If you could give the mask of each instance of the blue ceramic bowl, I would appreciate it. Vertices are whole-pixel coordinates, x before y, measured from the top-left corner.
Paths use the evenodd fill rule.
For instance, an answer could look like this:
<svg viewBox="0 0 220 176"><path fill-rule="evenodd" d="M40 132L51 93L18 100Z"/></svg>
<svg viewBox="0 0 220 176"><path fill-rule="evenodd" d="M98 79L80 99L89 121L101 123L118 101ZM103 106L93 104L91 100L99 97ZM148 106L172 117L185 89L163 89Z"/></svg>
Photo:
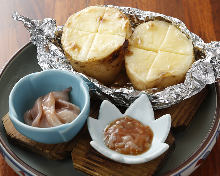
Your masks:
<svg viewBox="0 0 220 176"><path fill-rule="evenodd" d="M35 141L43 143L52 144L66 142L72 139L80 130L83 126L89 114L90 106L90 99L88 87L84 81L78 76L71 73L67 71L55 70L49 70L47 71L37 72L26 76L19 80L15 85L10 93L9 98L9 115L12 122L17 130L18 131L25 136ZM40 128L29 126L24 123L24 114L27 110L32 108L36 99L52 91L59 91L67 88L72 86L72 90L70 93L70 98L71 102L79 106L81 111L77 118L70 123L54 127L48 128Z"/></svg>

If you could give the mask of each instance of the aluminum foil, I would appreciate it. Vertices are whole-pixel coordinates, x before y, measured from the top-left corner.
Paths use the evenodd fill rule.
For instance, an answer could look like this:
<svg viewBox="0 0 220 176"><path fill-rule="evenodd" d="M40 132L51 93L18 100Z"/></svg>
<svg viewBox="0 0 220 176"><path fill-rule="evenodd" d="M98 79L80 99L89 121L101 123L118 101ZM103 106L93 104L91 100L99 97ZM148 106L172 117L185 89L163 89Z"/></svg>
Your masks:
<svg viewBox="0 0 220 176"><path fill-rule="evenodd" d="M50 18L46 18L42 20L35 20L22 16L15 12L12 17L16 20L22 22L30 34L30 40L37 48L37 55L38 63L43 70L54 69L68 70L69 71L79 75L85 80L89 87L92 94L94 94L103 99L108 99L115 104L122 106L129 106L140 94L145 93L148 95L155 110L169 107L180 102L181 101L191 97L199 92L208 84L213 84L220 76L220 42L205 43L200 37L188 30L183 22L176 18L153 12L140 10L135 8L127 7L123 7L108 5L110 7L114 7L119 9L129 17L133 29L140 24L147 21L157 19L166 21L171 23L181 30L186 36L192 40L194 47L194 51L196 58L196 62L194 62L190 70L187 72L185 80L183 83L168 87L161 91L154 89L143 91L138 91L134 89L132 85L128 83L122 87L117 88L113 86L108 87L99 82L95 79L74 71L68 60L66 59L61 46L60 41L62 33L62 26L56 26L56 21Z"/></svg>

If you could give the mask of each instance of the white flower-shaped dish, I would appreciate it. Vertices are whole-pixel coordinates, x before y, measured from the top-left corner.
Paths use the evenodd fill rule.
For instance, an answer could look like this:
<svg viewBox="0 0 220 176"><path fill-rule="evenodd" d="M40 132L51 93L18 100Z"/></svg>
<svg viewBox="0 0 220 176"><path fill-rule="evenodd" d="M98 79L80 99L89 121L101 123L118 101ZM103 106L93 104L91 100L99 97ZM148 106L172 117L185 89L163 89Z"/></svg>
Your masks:
<svg viewBox="0 0 220 176"><path fill-rule="evenodd" d="M151 104L146 94L142 94L139 98L134 101L126 111L123 115L120 111L119 111L117 107L108 101L104 100L101 105L99 113L98 119L96 119L89 117L87 121L88 125L88 129L92 139L90 143L92 147L105 156L113 160L121 163L132 164L138 164L147 162L159 156L165 152L169 148L168 144L164 143L169 133L171 124L171 115L167 114L155 120L154 116L154 112ZM145 125L147 125L152 129L153 133L153 138L151 146L147 151L139 155L129 155L121 154L115 151L110 149L105 145L104 140L104 129L113 121L119 118L126 116L126 115L131 117L141 122Z"/></svg>

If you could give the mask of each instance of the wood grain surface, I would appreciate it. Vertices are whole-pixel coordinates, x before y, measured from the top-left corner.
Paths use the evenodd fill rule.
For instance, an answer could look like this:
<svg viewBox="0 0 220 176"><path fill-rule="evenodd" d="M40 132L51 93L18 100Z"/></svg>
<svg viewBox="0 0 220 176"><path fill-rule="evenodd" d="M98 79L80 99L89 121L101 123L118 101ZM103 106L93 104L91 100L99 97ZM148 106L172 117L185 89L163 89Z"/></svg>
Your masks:
<svg viewBox="0 0 220 176"><path fill-rule="evenodd" d="M220 0L153 0L116 0L100 0L102 1L94 0L8 0L0 0L0 68L4 68L3 67L15 52L29 41L29 35L28 33L21 23L16 22L12 20L11 15L13 11L17 11L25 16L27 16L36 19L42 19L46 17L51 17L57 20L57 25L62 25L71 14L79 10L91 5L114 4L112 5L128 6L135 7L144 10L148 10L158 12L178 18L185 23L189 30L200 36L206 43L215 40L220 40ZM217 143L208 157L201 167L198 168L191 176L220 176L220 139L218 139ZM0 175L8 176L15 175L13 172L9 171L1 157L0 158Z"/></svg>

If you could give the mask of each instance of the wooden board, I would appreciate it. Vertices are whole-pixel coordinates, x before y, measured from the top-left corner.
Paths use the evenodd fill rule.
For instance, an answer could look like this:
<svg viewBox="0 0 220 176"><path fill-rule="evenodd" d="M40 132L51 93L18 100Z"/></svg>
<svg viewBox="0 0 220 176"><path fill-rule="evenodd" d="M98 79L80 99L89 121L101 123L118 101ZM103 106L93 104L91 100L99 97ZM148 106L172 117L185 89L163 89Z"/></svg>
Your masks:
<svg viewBox="0 0 220 176"><path fill-rule="evenodd" d="M80 137L82 132L79 133L74 139L70 141L65 143L55 144L45 144L37 142L34 141L24 136L17 131L14 127L12 123L8 114L6 114L2 119L3 125L5 129L7 136L7 137L10 141L23 148L32 152L38 153L39 154L49 159L58 160L62 160L70 156L73 148L76 144ZM98 114L99 103L97 103L93 102L90 114L93 117ZM85 123L83 129L87 128Z"/></svg>
<svg viewBox="0 0 220 176"><path fill-rule="evenodd" d="M89 143L91 140L89 133L87 129L84 129L82 136L73 149L72 153L72 157L74 168L78 169L89 174L89 175L100 176L113 176L111 175L118 176L135 176L144 175L142 174L149 176L153 175L157 170L168 154L170 152L171 152L174 147L174 139L170 132L169 136L166 141L166 143L170 145L170 150L165 153L159 157L149 162L141 164L135 164L131 165L127 164L122 164L111 160L100 154L91 147Z"/></svg>
<svg viewBox="0 0 220 176"><path fill-rule="evenodd" d="M3 124L5 128L8 138L13 142L21 146L26 149L37 153L50 159L60 160L70 156L72 150L72 157L75 168L92 175L139 175L142 173L146 173L146 175L153 175L166 157L167 153L166 153L155 159L147 163L135 165L131 165L121 164L110 160L106 158L97 152L91 147L89 143L91 140L87 127L87 125L85 125L78 135L71 141L66 143L56 144L44 144L33 141L22 135L15 129L7 113L3 118ZM197 110L207 94L208 89L204 89L201 93L172 107L166 109L160 110L155 111L155 116L156 118L168 113L170 113L172 118L172 128L176 129L188 125ZM91 101L91 109L90 116L96 118L97 118L100 105L101 101L97 99ZM166 142L172 147L174 143L174 137L170 134Z"/></svg>
<svg viewBox="0 0 220 176"><path fill-rule="evenodd" d="M208 89L207 87L204 89L199 93L190 98L183 101L178 104L174 105L169 108L158 110L155 113L155 117L157 118L165 114L171 114L172 122L172 128L175 130L182 130L186 127L187 127L197 111L201 104L204 100L208 93Z"/></svg>
<svg viewBox="0 0 220 176"><path fill-rule="evenodd" d="M73 163L75 168L87 173L91 175L100 176L104 175L107 176L112 176L110 175L118 176L127 175L125 176L140 175L145 175L149 176L154 174L159 168L162 163L168 154L171 150L166 153L155 159L149 162L143 164L131 165L123 164L112 161L105 157L100 154L91 147L89 143L91 139L87 129L84 129L81 134L82 137L79 137L77 144L73 147L72 156ZM195 96L180 103L172 107L166 109L160 110L155 111L155 117L157 118L167 113L171 114L172 122L172 127L175 131L176 128L182 129L188 125L192 119L199 107L202 102L207 95L208 89L204 89L204 90ZM175 139L173 137L170 133L166 141L170 145L170 149L172 149L173 144ZM97 117L98 113L93 111L91 115L93 117Z"/></svg>
<svg viewBox="0 0 220 176"><path fill-rule="evenodd" d="M36 142L24 136L17 131L14 127L7 113L2 119L3 120L3 124L5 128L7 136L9 140L17 145L21 146L23 148L28 150L39 154L49 159L57 160L61 160L64 159L69 156L75 143L74 144L74 140L71 141L66 143L56 144L44 144Z"/></svg>

